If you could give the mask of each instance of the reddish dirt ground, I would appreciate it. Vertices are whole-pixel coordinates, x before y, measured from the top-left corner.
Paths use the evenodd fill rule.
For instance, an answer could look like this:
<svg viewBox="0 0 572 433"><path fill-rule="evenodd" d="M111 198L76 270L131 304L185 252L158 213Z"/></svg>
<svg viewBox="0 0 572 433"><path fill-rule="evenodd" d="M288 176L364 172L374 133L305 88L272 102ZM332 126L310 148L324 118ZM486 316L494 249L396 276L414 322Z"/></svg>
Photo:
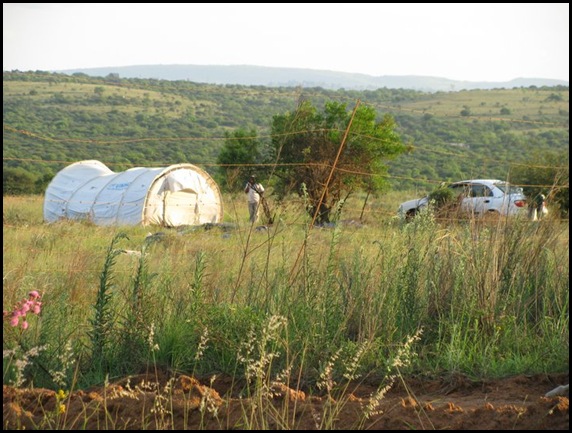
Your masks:
<svg viewBox="0 0 572 433"><path fill-rule="evenodd" d="M343 401L333 401L324 396L313 396L282 386L274 386L271 403L256 406L257 399L240 397L237 387L230 378L218 378L211 383L182 375L170 380L166 375L141 375L113 383L107 386L73 393L60 400L54 391L39 389L19 389L3 386L3 429L79 429L96 430L205 429L218 430L275 429L314 430L319 429L382 430L569 430L569 394L547 397L546 393L568 383L569 374L521 376L506 379L475 382L462 377L436 380L411 379L395 383L376 406L377 413L365 419L363 415L372 395L378 390L375 384L362 384L345 392ZM165 391L165 387L169 382L171 390Z"/></svg>

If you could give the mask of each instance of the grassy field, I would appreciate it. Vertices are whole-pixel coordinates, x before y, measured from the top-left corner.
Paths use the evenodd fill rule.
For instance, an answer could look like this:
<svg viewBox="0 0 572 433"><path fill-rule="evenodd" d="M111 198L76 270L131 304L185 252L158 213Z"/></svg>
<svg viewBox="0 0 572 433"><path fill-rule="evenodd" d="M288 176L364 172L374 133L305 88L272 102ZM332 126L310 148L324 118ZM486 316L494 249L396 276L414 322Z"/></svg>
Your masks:
<svg viewBox="0 0 572 433"><path fill-rule="evenodd" d="M446 118L459 117L462 109L468 109L474 118L484 120L490 119L512 121L546 121L547 127L552 124L560 128L568 121L569 103L569 93L566 89L550 92L538 89L524 88L520 89L503 89L431 93L413 100L404 100L388 105L372 104L383 111L428 114ZM73 111L102 110L101 106L95 105L90 108L85 102L99 96L116 98L118 103L112 105L112 109L129 113L137 112L143 107L150 113L159 113L172 117L177 117L189 110L197 113L204 113L215 108L216 103L206 98L195 97L195 102L183 96L163 92L153 89L140 89L125 85L75 83L19 81L4 81L4 99L9 100L14 98L31 100L43 104L55 97L66 99L71 103L67 108ZM255 88L240 89L243 98L256 98L257 104L272 97L272 89L267 89L265 93ZM236 94L231 91L214 87L207 87L209 96L219 93L223 95ZM294 101L298 94L293 90L289 92L277 92L277 97L289 96ZM306 97L312 97L312 91L306 91ZM350 103L356 100L347 99Z"/></svg>
<svg viewBox="0 0 572 433"><path fill-rule="evenodd" d="M51 388L76 386L82 388L137 371L152 363L180 372L206 374L221 372L244 378L252 374L252 363L262 363L266 375L290 370L308 386L315 386L323 373L326 359L333 358L331 375L341 379L351 364L355 374L383 377L391 371L404 343L414 336L413 357L401 373L434 375L460 373L475 377L501 377L514 374L567 371L569 359L569 241L566 221L436 221L430 214L408 225L396 220L373 201L368 204L363 223L358 222L363 204L358 199L341 212L340 223L328 228L312 227L297 203L276 207L277 217L273 226L250 227L243 196L226 196L226 224L207 230L203 227L165 229L150 227L99 227L86 222L42 223L42 196L3 197L4 274L3 284L4 326L4 384L32 384ZM27 313L28 328L9 325L10 313L33 289L41 295L41 314ZM32 358L30 350L43 348Z"/></svg>
<svg viewBox="0 0 572 433"><path fill-rule="evenodd" d="M545 91L529 89L496 89L485 91L466 91L438 93L426 101L415 101L399 103L402 108L435 115L436 116L457 117L464 108L468 108L473 116L477 118L503 118L507 120L522 120L526 118L533 120L540 120L543 115L557 120L563 114L562 123L568 117L568 91L564 92L558 96ZM501 114L502 107L510 111L505 110Z"/></svg>
<svg viewBox="0 0 572 433"><path fill-rule="evenodd" d="M69 423L108 429L121 420L111 402L92 402L105 412L105 423L87 414L87 404L67 393L103 386L103 398L109 383L146 371L202 377L230 377L236 394L248 396L250 409L239 403L238 421L246 429L267 428L269 419L280 419L279 424L301 427L302 421L291 420L287 404L274 415L272 399L278 383L311 394L336 396L333 406L324 403L321 421L314 426L324 430L334 425L350 395L350 383L375 384L371 405L400 379L403 382L422 379L451 381L460 375L472 380L502 379L515 376L566 373L569 367L569 228L567 222L548 220L437 220L430 212L407 224L394 218L400 194L369 200L358 196L343 207L337 224L330 227L312 227L299 202L271 203L276 215L274 226L250 225L244 195L225 195L225 223L214 227L99 227L87 222L42 223L43 196L3 197L3 382L7 428L62 428ZM165 420L141 403L134 417L140 416L144 428L169 428ZM54 390L41 401L40 394L6 395L6 389ZM18 405L33 404L40 415L18 415ZM363 429L369 409L362 408L361 421L351 425ZM78 413L66 421L62 416L67 408ZM184 410L182 425L191 427ZM213 428L201 421L197 428ZM136 394L127 399L135 404Z"/></svg>

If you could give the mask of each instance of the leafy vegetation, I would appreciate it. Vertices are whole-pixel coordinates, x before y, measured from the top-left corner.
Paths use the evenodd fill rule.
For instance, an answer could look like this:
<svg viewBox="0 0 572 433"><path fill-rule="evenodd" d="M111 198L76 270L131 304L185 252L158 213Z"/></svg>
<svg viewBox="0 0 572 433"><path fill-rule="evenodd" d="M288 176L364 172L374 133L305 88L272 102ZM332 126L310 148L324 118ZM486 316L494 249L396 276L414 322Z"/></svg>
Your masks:
<svg viewBox="0 0 572 433"><path fill-rule="evenodd" d="M512 173L512 179L517 183L524 185L523 189L525 194L529 197L535 197L540 194L543 194L554 208L559 210L560 215L567 218L569 214L569 151L556 153L538 153L530 159L529 163L515 166Z"/></svg>
<svg viewBox="0 0 572 433"><path fill-rule="evenodd" d="M380 121L376 121L376 112L372 108L357 105L352 113L347 112L346 104L326 103L322 113L306 100L294 112L274 116L272 127L273 158L286 164L277 167L275 173L277 180L274 185L277 195L282 198L294 190L301 196L306 196L308 213L320 224L329 223L332 209L338 205L342 199L342 193L346 192L346 197L357 190L372 192L381 191L386 184L387 161L406 151L406 147L395 132L396 126L391 116L387 115ZM364 177L363 172L370 174Z"/></svg>
<svg viewBox="0 0 572 433"><path fill-rule="evenodd" d="M232 133L226 132L226 137L224 145L220 152L217 160L219 165L219 183L228 189L234 190L242 186L254 168L262 159L263 146L258 137L255 129L245 130L240 128Z"/></svg>
<svg viewBox="0 0 572 433"><path fill-rule="evenodd" d="M353 378L384 378L396 368L404 342L413 337L408 366L399 365L400 375L448 376L459 374L480 378L568 371L569 314L568 309L569 264L568 255L568 224L550 218L540 221L518 220L479 221L467 220L441 225L429 211L407 224L374 214L366 227L338 224L331 228L313 228L303 206L285 206L269 231L252 231L242 197L238 199L245 212L231 231L200 228L162 231L162 236L148 236L145 227L100 227L84 222L43 223L41 216L42 197L4 197L4 307L21 306L20 300L33 289L41 296L41 315L29 314L27 330L4 320L3 338L4 360L4 383L69 390L72 385L79 390L155 366L172 371L205 376L221 373L236 378L236 383L250 383L255 390L284 372L296 383L315 390L325 381L343 383L349 374ZM342 216L351 217L359 204L351 200ZM25 363L21 355L41 346Z"/></svg>
<svg viewBox="0 0 572 433"><path fill-rule="evenodd" d="M99 159L117 172L135 166L156 166L187 162L202 166L219 180L229 173L217 163L225 141L237 131L255 131L264 149L278 138L271 135L273 118L296 110L300 101L307 101L318 108L332 102L354 107L358 100L375 111L377 121L381 122L387 114L394 118L397 131L403 142L413 144L413 151L388 162L387 180L395 190L421 189L426 191L442 181L484 177L505 179L511 178L516 164L528 164L539 155L569 153L569 88L560 86L428 93L404 89L381 89L364 91L228 85L220 86L180 81L88 77L84 74L65 75L38 71L34 72L3 72L3 145L4 193L18 193L18 188L41 193L53 175L70 163L85 159ZM15 185L20 178L27 188ZM277 168L282 161L273 161Z"/></svg>

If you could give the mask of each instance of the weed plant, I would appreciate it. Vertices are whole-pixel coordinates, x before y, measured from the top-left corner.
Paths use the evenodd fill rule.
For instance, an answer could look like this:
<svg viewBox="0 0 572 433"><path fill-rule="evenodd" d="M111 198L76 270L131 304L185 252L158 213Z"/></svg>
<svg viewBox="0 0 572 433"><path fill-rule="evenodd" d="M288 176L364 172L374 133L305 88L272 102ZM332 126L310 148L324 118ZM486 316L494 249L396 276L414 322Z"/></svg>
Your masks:
<svg viewBox="0 0 572 433"><path fill-rule="evenodd" d="M85 388L146 371L163 371L201 377L232 376L238 393L249 398L244 407L244 429L297 428L292 406L271 404L272 395L292 390L331 396L332 405L316 416L316 429L334 429L336 416L355 381L373 381L380 385L357 428L364 428L378 401L396 380L405 380L409 374L435 376L462 374L477 378L567 371L569 359L569 286L568 225L554 220L483 219L439 220L429 211L407 223L383 216L360 224L343 223L345 212L332 227L315 227L297 207L283 207L272 226L251 226L245 215L237 216L231 229L225 226L172 228L116 227L101 228L87 222L62 222L46 225L41 220L41 197L15 200L4 196L4 302L3 384L25 387L43 387L64 392L58 402L65 405L66 391ZM11 325L8 314L32 289L42 296L42 309L25 330ZM149 418L149 427L173 428L172 408L166 404L160 417ZM204 411L216 407L204 400ZM163 389L167 403L171 389ZM345 204L350 211L361 207ZM59 428L57 422L43 427Z"/></svg>

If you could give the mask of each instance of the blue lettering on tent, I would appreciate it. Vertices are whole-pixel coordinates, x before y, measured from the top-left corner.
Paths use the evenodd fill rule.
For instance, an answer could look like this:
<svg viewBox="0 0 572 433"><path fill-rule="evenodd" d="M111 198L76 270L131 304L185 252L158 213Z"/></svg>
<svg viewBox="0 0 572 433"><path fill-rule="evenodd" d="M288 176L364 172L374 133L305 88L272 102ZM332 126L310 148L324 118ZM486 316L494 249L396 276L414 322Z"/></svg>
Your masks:
<svg viewBox="0 0 572 433"><path fill-rule="evenodd" d="M122 190L127 189L127 188L129 185L129 183L116 183L108 185L106 189L109 190Z"/></svg>

